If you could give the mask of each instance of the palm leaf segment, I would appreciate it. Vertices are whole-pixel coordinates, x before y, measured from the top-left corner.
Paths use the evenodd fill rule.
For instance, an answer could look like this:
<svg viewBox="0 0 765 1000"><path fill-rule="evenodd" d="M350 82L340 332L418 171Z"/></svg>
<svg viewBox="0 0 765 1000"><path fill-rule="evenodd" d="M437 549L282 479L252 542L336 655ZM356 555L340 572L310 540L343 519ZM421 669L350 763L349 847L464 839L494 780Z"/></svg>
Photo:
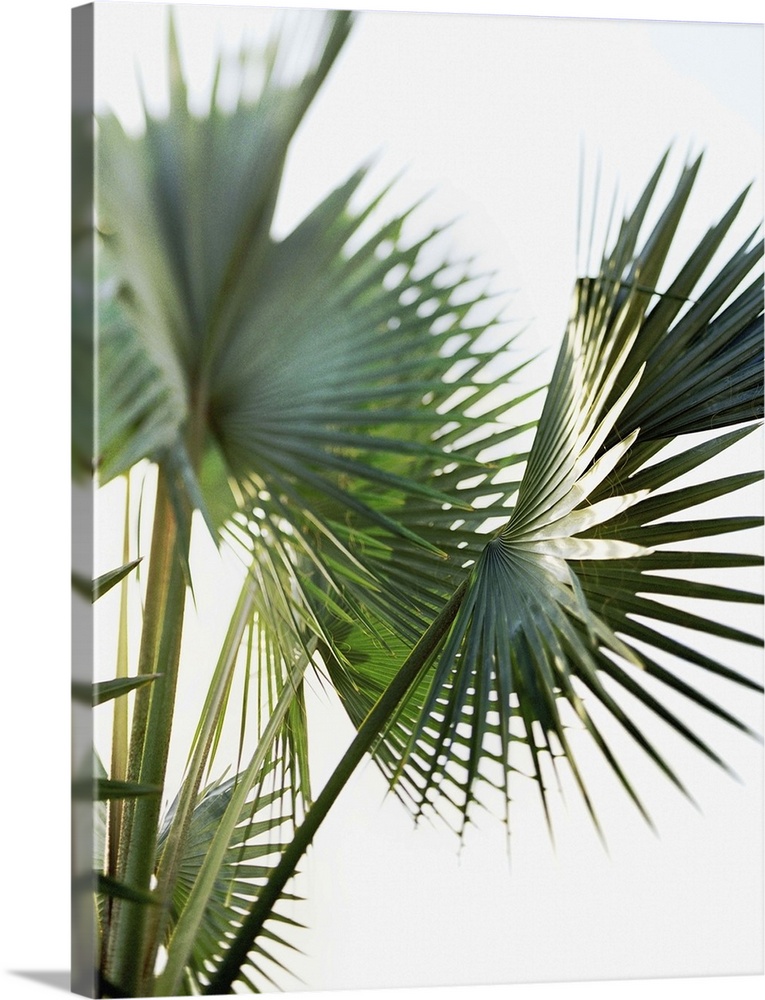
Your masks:
<svg viewBox="0 0 765 1000"><path fill-rule="evenodd" d="M546 813L546 759L565 757L592 813L593 807L567 735L572 724L586 729L642 812L644 807L586 705L591 698L606 709L680 788L682 782L624 709L616 691L627 691L714 761L719 757L642 680L653 678L734 725L745 728L698 687L653 659L655 650L758 691L760 685L665 631L673 625L760 646L761 640L725 623L676 609L677 598L693 597L759 604L761 595L699 582L688 571L761 564L758 555L703 551L703 538L756 526L762 519L732 516L673 522L670 516L758 481L759 471L668 490L669 485L745 436L762 413L762 280L746 278L762 256L762 243L748 239L701 292L696 289L743 202L743 195L704 239L663 294L658 292L662 268L700 163L689 166L648 238L638 247L639 234L665 162L665 156L633 214L626 219L596 278L576 282L573 310L512 513L486 545L478 546L472 517L451 524L454 550L475 558L464 603L445 644L377 748L378 761L417 816L438 812L463 832L481 788L498 787L509 807L509 776L518 767L537 779ZM358 647L351 667L331 666L339 689L356 724L389 674L389 652L369 643ZM651 460L678 435L742 425L721 435L691 440L662 461ZM527 745L518 753L509 751L518 741ZM681 543L694 537L692 552Z"/></svg>
<svg viewBox="0 0 765 1000"><path fill-rule="evenodd" d="M265 763L253 792L248 795L206 905L203 919L194 937L193 948L185 968L185 985L192 994L202 994L218 961L225 942L236 930L242 915L252 904L272 870L280 852L293 833L295 818L290 806L292 780L273 760ZM175 886L168 930L168 942L189 898L239 779L234 777L212 783L201 794L192 816ZM279 958L286 950L295 948L282 936L282 929L298 925L280 906L272 910L267 927L263 929L238 978L254 993L279 989L273 977L285 968ZM173 816L171 808L159 836L158 849L161 856ZM297 898L285 893L280 897L283 904Z"/></svg>

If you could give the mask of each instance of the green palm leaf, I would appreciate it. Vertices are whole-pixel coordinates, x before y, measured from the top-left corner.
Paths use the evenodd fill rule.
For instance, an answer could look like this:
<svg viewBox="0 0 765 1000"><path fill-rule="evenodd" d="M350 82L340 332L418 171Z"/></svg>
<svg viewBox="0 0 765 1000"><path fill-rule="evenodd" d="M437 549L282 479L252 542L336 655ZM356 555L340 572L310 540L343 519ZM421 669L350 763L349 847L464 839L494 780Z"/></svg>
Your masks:
<svg viewBox="0 0 765 1000"><path fill-rule="evenodd" d="M277 757L264 764L254 790L248 795L229 843L194 939L193 947L186 968L184 987L192 993L201 993L209 980L229 936L238 925L241 913L257 899L258 889L268 878L285 840L289 840L293 827L289 776L276 767ZM169 944L179 917L186 906L211 845L219 835L219 826L239 782L241 775L210 784L200 795L192 816L175 885L167 936ZM272 912L268 927L264 928L239 977L253 993L276 987L274 977L285 970L278 956L286 949L295 948L282 936L295 922L277 907ZM159 837L158 847L161 855L173 816L171 808ZM294 901L295 897L283 893L281 900Z"/></svg>
<svg viewBox="0 0 765 1000"><path fill-rule="evenodd" d="M352 207L366 172L359 169L281 241L269 232L285 152L307 104L326 72L349 25L345 13L317 21L324 38L301 83L286 83L273 54L263 54L264 84L255 101L242 97L232 112L212 104L204 118L189 113L179 65L169 115L161 120L147 114L145 135L128 137L111 116L100 121L100 218L107 270L117 280L133 346L119 355L137 373L147 394L158 372L162 405L148 405L151 427L115 400L116 415L101 437L111 442L127 427L132 433L105 466L109 474L140 457L185 464L181 491L191 505L201 507L214 527L252 548L278 536L300 536L312 562L321 565L337 599L347 578L377 591L391 589L391 581L376 578L360 553L392 535L443 554L426 529L399 516L401 506L417 496L435 512L445 503L468 505L451 487L469 470L480 471L476 448L455 449L455 441L471 432L486 436L486 407L513 364L507 334L465 268L434 256L436 232L410 240L411 212L375 224L383 194L359 209ZM513 429L487 423L496 444ZM143 414L143 397L123 392ZM419 473L424 460L431 460L432 477ZM184 517L181 498L173 499L177 518Z"/></svg>
<svg viewBox="0 0 765 1000"><path fill-rule="evenodd" d="M72 573L72 585L74 591L93 602L105 594L117 584L134 569L138 566L141 560L136 559L114 570L108 572L93 581L86 580L78 574Z"/></svg>
<svg viewBox="0 0 765 1000"><path fill-rule="evenodd" d="M156 456L174 444L183 416L182 406L168 389L160 369L152 360L128 323L121 303L109 291L109 283L104 281L104 289L99 305L99 337L97 395L98 407L97 438L95 452L98 478L102 485L128 471L139 461L148 456Z"/></svg>
<svg viewBox="0 0 765 1000"><path fill-rule="evenodd" d="M658 223L641 245L637 240L659 172L603 261L598 278L577 281L572 315L511 515L485 546L469 519L450 528L465 557L475 556L466 597L444 648L387 732L382 768L406 785L418 815L440 810L463 831L482 781L498 784L495 761L501 762L508 806L510 773L524 765L537 782L547 810L545 758L565 757L594 817L594 807L571 750L568 731L574 719L589 732L630 796L644 810L636 792L586 705L590 698L600 702L675 784L682 781L628 714L606 677L634 696L708 756L719 761L714 751L653 695L641 679L650 676L742 729L727 711L652 657L650 647L757 690L758 684L666 633L673 624L759 646L762 641L716 619L676 609L676 597L691 597L747 603L762 602L758 594L696 582L687 572L701 566L760 564L759 557L678 551L676 543L752 526L762 519L732 516L673 523L669 517L708 500L724 496L761 478L759 471L667 490L671 483L741 439L750 426L697 443L660 462L653 457L679 434L756 420L762 413L762 297L759 283L739 289L762 254L762 244L742 246L701 294L688 301L740 206L741 198L696 250L664 296L654 291L699 163L686 170ZM358 658L345 683L345 701L356 722L361 694L384 669L387 653L380 647ZM412 592L433 572L422 555Z"/></svg>

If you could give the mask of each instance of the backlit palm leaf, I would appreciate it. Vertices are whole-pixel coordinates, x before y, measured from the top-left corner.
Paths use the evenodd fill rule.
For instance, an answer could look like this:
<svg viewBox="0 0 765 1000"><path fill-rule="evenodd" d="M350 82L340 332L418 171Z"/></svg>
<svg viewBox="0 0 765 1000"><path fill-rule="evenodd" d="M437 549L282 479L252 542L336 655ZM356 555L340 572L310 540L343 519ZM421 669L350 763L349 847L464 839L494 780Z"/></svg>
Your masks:
<svg viewBox="0 0 765 1000"><path fill-rule="evenodd" d="M264 764L256 788L247 797L206 904L201 922L194 936L193 949L186 965L184 987L194 993L202 992L230 933L237 928L240 916L258 895L258 887L266 881L285 840L291 836L294 820L291 810L290 776L275 769L275 759ZM219 835L219 826L238 783L243 775L213 784L203 791L193 813L175 885L168 934L169 944L179 917L188 901L211 846ZM274 977L283 968L278 956L287 948L295 948L283 938L281 928L295 927L295 922L278 908L273 911L268 927L264 929L241 974L241 979L253 992L274 989ZM172 818L171 809L161 832L158 845L161 854ZM285 894L281 899L290 901L296 898Z"/></svg>
<svg viewBox="0 0 765 1000"><path fill-rule="evenodd" d="M753 526L760 518L729 517L674 523L666 517L759 480L759 471L668 491L667 485L743 437L748 427L690 446L662 462L650 460L678 434L751 421L762 415L762 280L739 290L763 252L760 244L742 246L700 295L694 289L740 206L741 199L705 239L664 295L655 292L663 264L699 163L687 169L660 220L638 250L638 236L659 172L603 262L598 278L577 281L572 314L512 514L477 555L464 602L440 656L400 714L387 752L410 782L420 774L416 813L427 812L443 792L458 808L455 824L463 830L481 777L496 783L496 772L486 762L527 761L545 799L545 757L565 757L591 809L589 796L566 737L574 719L590 733L623 785L642 809L634 789L587 707L587 699L599 701L675 783L681 781L622 706L606 678L614 680L715 760L717 755L641 683L647 674L732 722L728 712L653 658L646 645L756 689L759 685L666 633L666 625L676 624L753 644L761 640L715 620L675 610L674 598L689 596L748 603L761 601L760 595L697 583L685 573L697 567L759 565L759 557L678 551L677 542ZM359 691L381 670L387 654L380 648L355 665ZM511 756L511 719L520 717L527 751ZM464 553L474 553L476 539L458 523L453 538L469 541ZM401 751L401 722L411 733L406 750Z"/></svg>
<svg viewBox="0 0 765 1000"><path fill-rule="evenodd" d="M152 387L144 367L160 373L161 404L151 408L153 427L124 443L109 469L144 456L161 462L178 488L173 507L182 519L181 493L219 529L251 550L264 547L293 576L292 553L296 545L318 571L331 600L341 600L365 624L364 595L374 593L385 603L398 601L398 583L367 556L392 536L441 553L437 533L401 513L414 498L437 516L444 503L466 507L472 498L453 488L468 472L481 473L477 447L458 447L460 438L471 432L499 444L516 430L492 422L510 406L491 397L516 362L507 350L508 334L465 269L444 259L435 231L412 238L410 212L376 223L381 197L355 208L365 171L357 171L281 241L272 238L271 225L285 151L309 100L326 73L348 28L347 14L307 19L318 37L316 52L301 53L309 68L296 85L273 54L264 54L262 86L255 99L244 95L233 110L222 110L214 100L203 118L189 112L176 49L171 107L166 119L147 115L145 135L129 138L109 115L99 122L99 226L104 235L106 271L116 276L135 345L119 354L127 368L112 380L118 382L142 365L142 385ZM296 617L312 617L303 598L294 598ZM122 424L138 430L138 424L120 409ZM105 440L119 436L102 428Z"/></svg>

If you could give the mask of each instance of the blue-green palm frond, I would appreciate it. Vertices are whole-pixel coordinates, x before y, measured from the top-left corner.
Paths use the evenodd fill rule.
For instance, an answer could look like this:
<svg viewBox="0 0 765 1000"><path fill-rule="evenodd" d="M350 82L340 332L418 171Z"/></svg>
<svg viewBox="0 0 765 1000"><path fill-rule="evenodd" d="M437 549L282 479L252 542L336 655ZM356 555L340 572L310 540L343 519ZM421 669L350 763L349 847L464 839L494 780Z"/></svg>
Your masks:
<svg viewBox="0 0 765 1000"><path fill-rule="evenodd" d="M291 777L280 768L277 757L272 757L264 763L259 779L244 805L220 866L185 968L184 986L192 995L203 992L229 936L236 928L241 915L257 898L259 887L266 882L281 850L292 834L295 818L291 808ZM242 775L214 782L201 792L191 818L174 888L167 938L170 944L179 917L187 904L211 845L219 834L220 824ZM254 993L275 989L286 972L282 961L286 951L295 950L291 929L301 927L287 912L297 897L285 893L275 908L241 972L241 979ZM172 808L166 818L158 840L158 855L160 859L173 816Z"/></svg>
<svg viewBox="0 0 765 1000"><path fill-rule="evenodd" d="M214 96L205 115L191 113L176 47L171 36L172 89L169 113L161 118L147 112L145 132L129 137L111 115L99 119L99 214L104 270L119 287L119 310L133 342L128 351L115 338L115 378L102 374L102 385L111 386L133 372L156 402L146 410L142 395L129 393L115 420L118 452L105 471L145 456L167 466L179 488L174 507L181 517L184 503L202 508L214 531L278 559L296 544L320 575L329 600L345 602L366 625L365 593L387 606L400 604L397 581L374 555L394 540L446 557L428 518L449 505L469 510L472 495L458 487L470 474L486 481L494 474L483 458L518 432L501 418L512 404L497 399L517 363L509 328L490 299L487 281L444 253L441 229L417 233L417 211L386 214L386 191L364 198L367 169L356 170L283 238L275 238L272 225L286 151L312 96L329 70L351 23L347 13L305 15L315 30L315 50L301 50L303 77L278 69L287 40L252 57L262 73L259 92L241 97L233 109L219 107ZM425 512L419 521L405 510L417 501ZM296 602L295 615L312 616Z"/></svg>
<svg viewBox="0 0 765 1000"><path fill-rule="evenodd" d="M506 801L510 804L509 777L521 760L538 783L546 813L546 759L565 758L595 819L594 807L568 738L573 719L588 732L639 809L644 805L587 705L602 705L678 787L683 783L651 739L633 720L616 690L629 692L706 755L720 763L716 752L642 681L653 677L719 717L743 728L726 709L660 661L665 653L759 691L760 684L671 634L673 625L760 646L762 640L713 617L677 610L677 598L691 597L760 604L761 594L699 582L690 570L760 564L760 556L703 552L703 538L760 524L761 517L729 516L674 522L671 516L760 480L759 469L671 490L666 487L741 439L762 414L762 278L747 283L762 254L762 244L750 240L737 250L700 295L695 287L740 207L740 198L691 256L665 294L659 293L662 268L699 164L687 167L658 222L641 244L639 235L663 162L633 214L626 219L597 276L576 282L572 313L512 512L475 557L464 602L443 648L412 697L419 705L405 750L396 745L399 778L415 764L422 775L414 811L419 815L443 808L445 797L457 807L455 826L464 831L490 759L504 763ZM673 455L657 462L657 453L680 435L702 429L715 431L731 425L745 425L715 437L680 439ZM683 551L681 542L693 536L695 551ZM513 755L519 737L526 749Z"/></svg>

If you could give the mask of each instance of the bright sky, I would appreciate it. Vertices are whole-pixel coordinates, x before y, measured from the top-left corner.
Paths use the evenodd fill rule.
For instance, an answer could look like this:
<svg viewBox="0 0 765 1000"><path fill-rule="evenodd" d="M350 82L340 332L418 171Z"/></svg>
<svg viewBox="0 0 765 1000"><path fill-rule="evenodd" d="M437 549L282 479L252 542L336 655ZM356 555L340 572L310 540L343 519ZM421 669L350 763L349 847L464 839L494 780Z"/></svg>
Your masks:
<svg viewBox="0 0 765 1000"><path fill-rule="evenodd" d="M287 229L372 153L380 153L369 190L408 167L390 208L433 190L422 223L461 216L453 234L456 249L498 271L495 288L518 289L507 310L512 317L532 321L528 349L550 344L549 366L565 322L575 267L576 205L581 147L585 150L588 191L600 158L606 204L616 183L627 203L639 192L665 148L674 145L670 184L687 154L708 150L684 232L692 244L746 185L756 180L750 203L736 232L743 239L762 217L762 31L753 26L365 12L291 152L277 224ZM664 732L662 745L688 782L701 811L688 804L622 739L617 745L657 821L659 836L652 834L596 758L582 751L609 844L605 853L574 794L556 815L557 850L551 849L534 796L519 787L510 870L501 825L487 817L481 836L472 836L460 857L446 830L413 830L370 766L354 779L318 836L303 888L309 903L294 914L312 928L297 941L306 954L291 966L315 989L734 974L760 971L762 963L762 780L760 747L700 716L698 724L742 778L738 785ZM136 108L131 94L134 52L142 66L149 94L161 79L163 9L154 5L99 4L99 94L130 119ZM203 81L216 30L231 42L248 12L212 5L184 10L181 36L190 65ZM316 787L352 736L341 714L317 691L314 706L334 721L315 766ZM727 704L759 728L760 703L718 687ZM222 583L216 576L196 596L219 594ZM757 614L739 619L745 628L758 629ZM732 461L747 463L743 450Z"/></svg>

